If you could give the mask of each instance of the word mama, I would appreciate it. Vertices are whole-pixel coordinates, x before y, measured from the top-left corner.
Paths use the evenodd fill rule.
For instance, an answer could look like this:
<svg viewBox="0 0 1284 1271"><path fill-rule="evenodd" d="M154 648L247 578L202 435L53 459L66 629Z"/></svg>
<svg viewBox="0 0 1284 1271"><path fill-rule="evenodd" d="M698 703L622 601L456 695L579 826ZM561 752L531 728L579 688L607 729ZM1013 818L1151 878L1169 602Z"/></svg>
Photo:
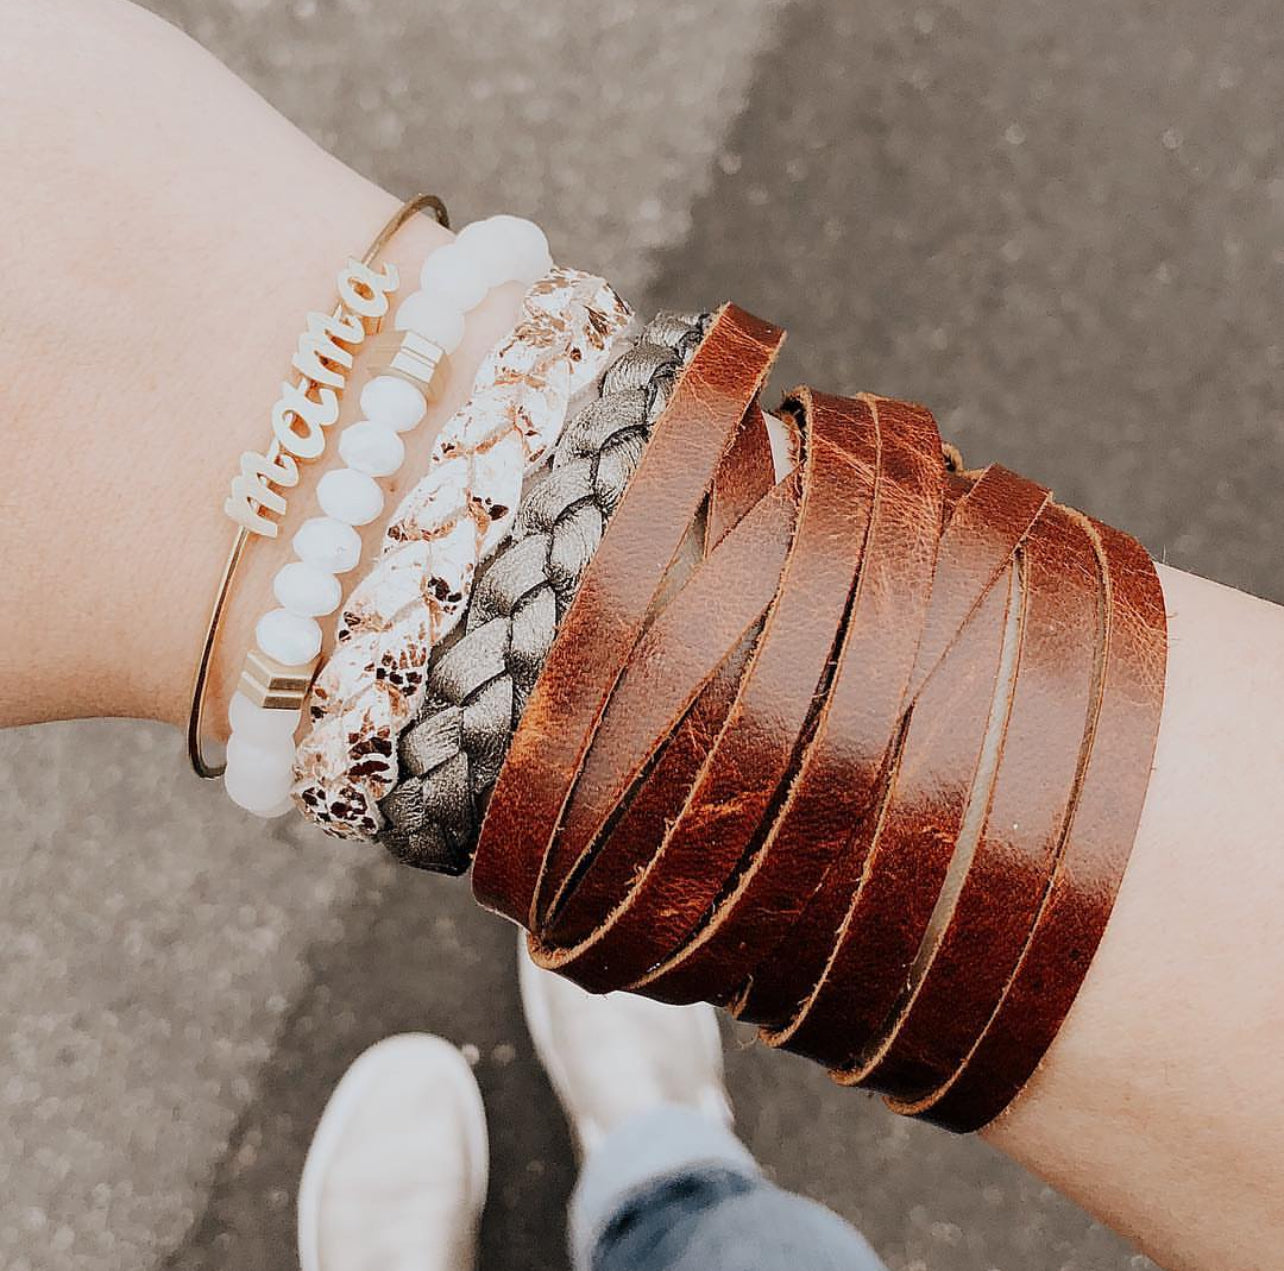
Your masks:
<svg viewBox="0 0 1284 1271"><path fill-rule="evenodd" d="M252 533L274 538L288 504L281 490L295 487L299 478L298 460L314 460L325 451L326 432L339 418L340 399L354 363L354 351L380 323L389 308L389 295L400 285L396 268L389 263L378 270L351 259L338 278L339 304L333 314L309 313L306 332L300 336L292 364L300 377L295 383L285 382L270 414L274 439L265 452L248 451L241 455L238 473L233 477L223 511L236 523Z"/></svg>

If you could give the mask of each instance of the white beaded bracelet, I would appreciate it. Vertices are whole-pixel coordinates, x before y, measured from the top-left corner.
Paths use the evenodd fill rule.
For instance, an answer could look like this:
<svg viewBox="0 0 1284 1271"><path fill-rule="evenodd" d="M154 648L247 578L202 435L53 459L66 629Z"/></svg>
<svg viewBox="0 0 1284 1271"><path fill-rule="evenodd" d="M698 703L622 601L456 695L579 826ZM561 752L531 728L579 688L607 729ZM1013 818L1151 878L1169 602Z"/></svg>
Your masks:
<svg viewBox="0 0 1284 1271"><path fill-rule="evenodd" d="M229 798L248 811L269 818L289 811L296 732L304 700L315 672L324 636L318 619L334 613L343 602L344 589L339 577L358 565L362 542L355 528L374 521L384 509L384 492L378 480L394 475L404 463L405 449L400 434L415 428L426 415L429 401L438 392L448 358L463 340L466 315L494 288L510 281L529 285L552 266L545 235L533 223L513 216L495 216L465 227L454 242L432 251L421 270L420 289L403 300L394 317L399 344L387 365L366 382L359 400L363 417L340 432L339 452L345 466L324 474L316 492L323 515L307 520L292 538L295 559L280 568L272 584L279 607L263 615L255 627L256 648L247 655L245 671L229 708L230 737L224 779Z"/></svg>

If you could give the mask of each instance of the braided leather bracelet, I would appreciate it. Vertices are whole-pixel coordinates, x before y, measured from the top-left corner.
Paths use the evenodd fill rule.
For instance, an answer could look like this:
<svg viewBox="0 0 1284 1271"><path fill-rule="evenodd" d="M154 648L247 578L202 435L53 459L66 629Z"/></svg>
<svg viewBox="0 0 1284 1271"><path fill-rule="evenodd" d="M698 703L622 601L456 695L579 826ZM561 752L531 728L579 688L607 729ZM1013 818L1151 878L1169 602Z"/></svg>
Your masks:
<svg viewBox="0 0 1284 1271"><path fill-rule="evenodd" d="M397 857L410 864L450 874L464 873L471 859L482 800L495 780L553 637L614 510L640 460L651 428L666 402L676 374L696 350L711 318L663 313L645 327L637 344L606 371L600 396L567 425L550 465L525 492L511 536L477 581L468 613L466 633L445 651L435 651L428 673L428 692L417 720L403 732L399 744L402 779L380 806L387 823L377 837Z"/></svg>
<svg viewBox="0 0 1284 1271"><path fill-rule="evenodd" d="M1141 812L1162 702L1165 649L1164 605L1152 563L1132 539L1052 502L1047 491L1000 468L956 472L923 408L871 397L844 400L800 390L786 404L804 439L800 470L779 482L750 445L756 393L782 333L728 307L682 376L547 657L490 800L473 873L478 898L530 928L536 959L596 990L628 988L670 1001L714 1000L763 1025L765 1038L827 1063L838 1080L884 1090L899 1110L966 1131L997 1116L1031 1076L1071 1006L1107 921ZM712 509L717 472L726 487L757 491L704 540L704 555L684 580L671 577L678 546L703 505Z"/></svg>

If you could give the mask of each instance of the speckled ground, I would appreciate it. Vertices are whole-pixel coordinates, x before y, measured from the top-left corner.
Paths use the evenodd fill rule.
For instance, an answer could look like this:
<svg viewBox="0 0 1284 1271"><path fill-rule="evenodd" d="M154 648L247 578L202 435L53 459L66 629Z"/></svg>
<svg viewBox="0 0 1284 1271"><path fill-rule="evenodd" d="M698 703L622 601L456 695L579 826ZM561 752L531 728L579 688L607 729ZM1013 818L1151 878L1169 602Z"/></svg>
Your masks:
<svg viewBox="0 0 1284 1271"><path fill-rule="evenodd" d="M1272 0L1081 0L1077 3L705 0L650 6L623 0L152 0L319 140L393 190L445 188L460 220L499 207L539 216L565 259L605 270L646 306L736 299L791 326L787 378L925 399L972 460L997 459L1056 486L1059 496L1130 528L1169 561L1284 600L1277 551L1281 523L1284 248L1284 25ZM363 1046L399 1028L431 1029L469 1047L492 1114L494 1175L482 1266L516 1269L563 1267L561 1206L572 1179L568 1142L522 1029L512 978L509 928L475 910L465 888L405 872L295 825L263 830L185 775L174 735L148 726L91 722L0 737L0 794L8 811L0 858L0 980L7 1043L0 1051L0 1265L10 1271L290 1267L292 1189L311 1128L334 1081ZM780 1181L826 1201L861 1225L895 1271L1115 1271L1147 1265L1065 1202L984 1147L899 1121L809 1067L733 1040L729 1076L745 1138Z"/></svg>

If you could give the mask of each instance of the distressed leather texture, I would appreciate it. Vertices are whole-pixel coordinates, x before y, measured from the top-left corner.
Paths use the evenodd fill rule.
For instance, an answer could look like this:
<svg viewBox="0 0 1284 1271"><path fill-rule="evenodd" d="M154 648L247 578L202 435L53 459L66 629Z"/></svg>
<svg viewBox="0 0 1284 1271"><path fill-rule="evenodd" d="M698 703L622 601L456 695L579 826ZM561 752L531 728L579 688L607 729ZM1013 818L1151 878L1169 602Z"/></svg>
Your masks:
<svg viewBox="0 0 1284 1271"><path fill-rule="evenodd" d="M925 408L868 395L840 399L802 387L778 411L799 437L799 463L778 479L757 397L784 333L728 304L679 378L550 650L491 796L473 868L477 898L528 928L534 959L597 992L628 988L669 1002L714 1001L759 1026L764 1040L824 1063L838 1082L880 1090L898 1111L966 1132L994 1119L1027 1084L1070 1008L1107 923L1140 816L1162 707L1166 646L1164 603L1152 562L1134 540L1054 502L1049 491L997 466L964 472Z"/></svg>

